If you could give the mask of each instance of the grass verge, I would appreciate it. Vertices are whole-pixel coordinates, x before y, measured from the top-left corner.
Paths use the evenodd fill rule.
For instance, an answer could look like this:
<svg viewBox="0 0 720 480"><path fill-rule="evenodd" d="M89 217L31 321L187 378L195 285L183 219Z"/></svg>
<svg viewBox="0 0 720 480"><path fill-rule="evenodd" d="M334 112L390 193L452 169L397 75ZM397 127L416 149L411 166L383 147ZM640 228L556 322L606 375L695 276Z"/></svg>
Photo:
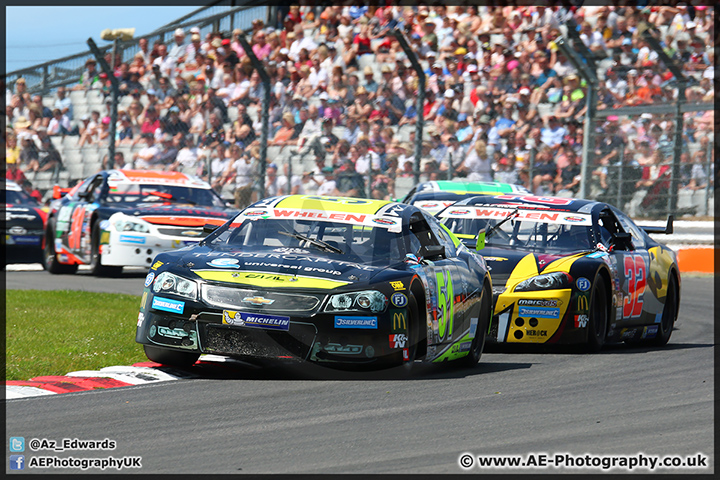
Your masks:
<svg viewBox="0 0 720 480"><path fill-rule="evenodd" d="M147 360L140 345L134 341L140 297L135 295L68 291L6 290L6 380L24 380L43 375L63 375L71 371L96 369L117 365L128 365Z"/></svg>

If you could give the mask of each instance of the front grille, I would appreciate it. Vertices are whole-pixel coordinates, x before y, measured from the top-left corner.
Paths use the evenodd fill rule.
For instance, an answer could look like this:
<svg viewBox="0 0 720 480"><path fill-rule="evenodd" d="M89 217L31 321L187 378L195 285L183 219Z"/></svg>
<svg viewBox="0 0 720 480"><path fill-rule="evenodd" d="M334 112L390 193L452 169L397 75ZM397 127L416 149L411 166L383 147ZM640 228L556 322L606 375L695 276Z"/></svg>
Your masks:
<svg viewBox="0 0 720 480"><path fill-rule="evenodd" d="M316 337L316 330L314 325L291 323L289 332L272 331L256 328L242 328L209 324L201 324L202 339L201 343L205 352L225 355L273 358L290 355L299 359L306 360Z"/></svg>
<svg viewBox="0 0 720 480"><path fill-rule="evenodd" d="M227 309L269 314L274 313L282 314L295 313L311 314L316 310L323 298L323 295L292 294L210 285L203 285L201 293L203 300L209 304Z"/></svg>

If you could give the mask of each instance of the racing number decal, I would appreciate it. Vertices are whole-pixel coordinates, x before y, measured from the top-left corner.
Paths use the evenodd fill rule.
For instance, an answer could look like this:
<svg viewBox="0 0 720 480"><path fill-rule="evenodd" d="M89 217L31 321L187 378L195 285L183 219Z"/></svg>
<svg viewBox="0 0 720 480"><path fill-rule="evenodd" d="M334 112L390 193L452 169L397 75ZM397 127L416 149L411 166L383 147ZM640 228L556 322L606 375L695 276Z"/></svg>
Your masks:
<svg viewBox="0 0 720 480"><path fill-rule="evenodd" d="M82 229L85 217L85 206L78 206L72 214L71 225L68 236L68 247L75 250L80 250L82 234Z"/></svg>
<svg viewBox="0 0 720 480"><path fill-rule="evenodd" d="M628 296L624 297L623 308L623 317L628 318L637 317L641 315L643 305L644 291L646 286L647 274L645 262L642 256L637 255L633 256L626 256L624 259L624 274L628 280Z"/></svg>
<svg viewBox="0 0 720 480"><path fill-rule="evenodd" d="M447 327L447 336L449 339L452 335L454 312L454 295L451 275L450 272L441 271L436 273L436 277L438 301L437 313L439 317L438 320L438 334L441 341L445 338L446 329Z"/></svg>

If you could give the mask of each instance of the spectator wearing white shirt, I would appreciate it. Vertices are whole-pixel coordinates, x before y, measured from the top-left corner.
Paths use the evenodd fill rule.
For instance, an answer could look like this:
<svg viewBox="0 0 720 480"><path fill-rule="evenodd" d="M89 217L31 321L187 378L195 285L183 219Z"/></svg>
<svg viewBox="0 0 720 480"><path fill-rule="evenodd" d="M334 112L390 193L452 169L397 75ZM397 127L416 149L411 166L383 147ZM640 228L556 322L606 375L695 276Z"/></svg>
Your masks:
<svg viewBox="0 0 720 480"><path fill-rule="evenodd" d="M319 46L310 38L304 36L304 31L301 24L294 26L295 40L290 46L288 56L294 61L298 61L299 57L299 53L301 49L305 48L309 53L315 51Z"/></svg>
<svg viewBox="0 0 720 480"><path fill-rule="evenodd" d="M174 33L174 43L168 52L168 56L173 59L176 64L182 63L186 57L187 51L187 46L185 43L185 31L181 28L177 28Z"/></svg>
<svg viewBox="0 0 720 480"><path fill-rule="evenodd" d="M66 95L66 88L63 86L59 86L57 92L57 98L54 104L54 108L60 110L69 120L73 120L73 107L71 99Z"/></svg>
<svg viewBox="0 0 720 480"><path fill-rule="evenodd" d="M565 135L567 134L567 130L561 126L558 120L555 116L550 116L548 119L548 127L541 129L541 141L549 147L554 148L561 144Z"/></svg>

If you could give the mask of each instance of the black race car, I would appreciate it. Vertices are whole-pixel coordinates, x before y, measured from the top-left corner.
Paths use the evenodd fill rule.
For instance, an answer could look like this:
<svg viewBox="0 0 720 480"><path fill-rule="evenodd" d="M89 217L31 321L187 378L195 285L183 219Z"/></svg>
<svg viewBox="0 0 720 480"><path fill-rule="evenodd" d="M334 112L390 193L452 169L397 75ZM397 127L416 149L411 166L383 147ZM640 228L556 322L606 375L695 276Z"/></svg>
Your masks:
<svg viewBox="0 0 720 480"><path fill-rule="evenodd" d="M221 225L238 211L227 208L223 200L203 180L177 172L134 170L108 170L89 177L52 203L46 229L45 254L46 269L51 273L75 273L81 264L88 264L95 275L118 275L124 266L149 267L154 256L160 252L179 248L196 243L206 235L203 230L204 225L210 223Z"/></svg>
<svg viewBox="0 0 720 480"><path fill-rule="evenodd" d="M678 313L681 282L675 252L651 239L648 233L672 234L672 216L665 228L651 227L640 228L621 211L605 203L566 198L511 194L495 196L479 196L461 201L440 212L438 216L448 228L485 258L493 279L495 311L488 342L529 343L585 343L589 351L597 351L608 341L642 342L663 345L669 340Z"/></svg>
<svg viewBox="0 0 720 480"><path fill-rule="evenodd" d="M369 369L403 364L410 365L417 359L432 363L458 359L462 365L475 365L480 358L491 313L491 283L483 259L466 248L433 217L417 207L384 201L334 197L284 196L262 200L243 210L237 217L216 230L196 246L158 255L147 277L139 314L136 341L143 344L148 358L159 363L179 366L193 364L202 353L251 358L282 358L335 365L354 365Z"/></svg>
<svg viewBox="0 0 720 480"><path fill-rule="evenodd" d="M18 263L41 263L43 259L43 251L44 229L47 215L38 201L24 191L14 182L6 180L4 190L5 204L4 223L3 228L4 232L3 239L5 250L5 257L2 265Z"/></svg>

